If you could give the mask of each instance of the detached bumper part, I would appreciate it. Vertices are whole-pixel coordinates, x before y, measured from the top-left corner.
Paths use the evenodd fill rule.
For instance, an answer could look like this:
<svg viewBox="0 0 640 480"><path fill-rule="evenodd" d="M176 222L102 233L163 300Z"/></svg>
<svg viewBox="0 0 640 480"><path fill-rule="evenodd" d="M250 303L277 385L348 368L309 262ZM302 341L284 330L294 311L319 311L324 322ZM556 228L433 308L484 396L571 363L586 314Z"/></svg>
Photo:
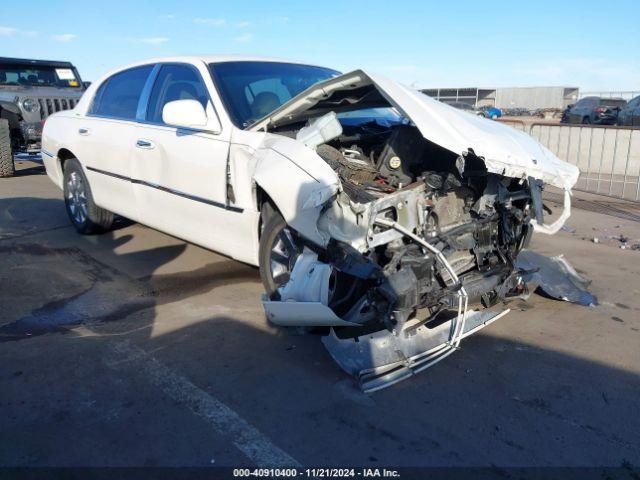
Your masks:
<svg viewBox="0 0 640 480"><path fill-rule="evenodd" d="M264 300L263 304L266 314L268 320L272 323L283 326L356 326L358 325L344 320L340 318L327 306L319 302L301 302L291 301L287 302L279 301L268 301Z"/></svg>
<svg viewBox="0 0 640 480"><path fill-rule="evenodd" d="M356 377L363 392L371 392L388 387L422 371L445 358L458 349L453 341L463 339L502 317L508 313L508 309L500 312L490 311L472 311L468 312L460 335L454 339L453 333L455 318L431 328L422 325L413 330L408 329L397 333L384 330L367 335L354 338L340 339L332 328L330 334L321 340L333 358L343 370Z"/></svg>
<svg viewBox="0 0 640 480"><path fill-rule="evenodd" d="M559 218L550 225L545 224L534 219L531 220L531 224L533 225L534 231L545 234L552 235L558 232L562 227L571 214L571 195L570 191L565 189L564 194L564 198L563 211Z"/></svg>
<svg viewBox="0 0 640 480"><path fill-rule="evenodd" d="M589 292L587 288L591 282L579 275L563 256L548 257L529 250L524 250L518 255L517 268L528 272L525 276L526 283L536 286L546 294L553 298L585 306L594 306L598 304L596 296Z"/></svg>

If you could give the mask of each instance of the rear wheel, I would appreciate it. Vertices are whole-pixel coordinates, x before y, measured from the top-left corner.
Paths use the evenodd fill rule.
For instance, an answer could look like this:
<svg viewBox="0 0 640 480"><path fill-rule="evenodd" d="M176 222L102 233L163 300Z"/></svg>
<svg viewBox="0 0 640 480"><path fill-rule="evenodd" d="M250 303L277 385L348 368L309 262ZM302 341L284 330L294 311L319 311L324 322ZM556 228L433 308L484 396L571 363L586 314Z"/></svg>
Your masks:
<svg viewBox="0 0 640 480"><path fill-rule="evenodd" d="M82 234L87 234L102 233L110 229L114 219L114 214L96 205L93 199L90 187L80 164L77 159L73 158L66 161L64 165L63 190L66 209L69 217L76 230Z"/></svg>
<svg viewBox="0 0 640 480"><path fill-rule="evenodd" d="M269 217L265 219L259 246L259 263L261 279L268 296L276 298L278 289L288 282L296 260L302 251L302 244L296 233L288 226L283 218L277 211L273 211Z"/></svg>
<svg viewBox="0 0 640 480"><path fill-rule="evenodd" d="M11 142L9 124L6 119L0 119L0 177L10 177L14 175L15 171Z"/></svg>

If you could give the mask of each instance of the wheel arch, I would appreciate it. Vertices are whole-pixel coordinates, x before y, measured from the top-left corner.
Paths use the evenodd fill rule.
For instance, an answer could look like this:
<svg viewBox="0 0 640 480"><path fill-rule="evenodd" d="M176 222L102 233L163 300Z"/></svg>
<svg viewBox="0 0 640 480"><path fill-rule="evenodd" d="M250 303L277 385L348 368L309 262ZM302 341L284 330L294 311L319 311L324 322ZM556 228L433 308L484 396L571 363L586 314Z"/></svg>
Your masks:
<svg viewBox="0 0 640 480"><path fill-rule="evenodd" d="M49 175L60 188L62 188L64 175L64 168L65 164L68 160L73 158L77 158L72 151L64 147L57 150L55 158L49 160L54 160L54 162L45 162ZM54 172L49 172L49 169L53 166ZM46 157L42 157L46 160Z"/></svg>
<svg viewBox="0 0 640 480"><path fill-rule="evenodd" d="M255 183L255 202L256 210L260 213L258 225L258 241L261 236L262 229L268 218L275 212L282 214L279 207L263 187L259 183Z"/></svg>

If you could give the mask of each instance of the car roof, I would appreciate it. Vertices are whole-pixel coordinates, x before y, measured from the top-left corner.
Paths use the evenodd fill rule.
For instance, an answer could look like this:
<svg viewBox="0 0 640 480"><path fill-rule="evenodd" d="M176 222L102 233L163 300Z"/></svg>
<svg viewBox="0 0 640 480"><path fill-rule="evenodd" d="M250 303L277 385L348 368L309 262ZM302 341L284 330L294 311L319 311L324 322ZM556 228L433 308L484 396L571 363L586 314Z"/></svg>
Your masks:
<svg viewBox="0 0 640 480"><path fill-rule="evenodd" d="M124 70L138 66L159 63L192 63L203 62L209 64L232 62L268 62L320 66L309 62L302 62L294 60L274 57L241 55L192 55L190 56L155 57L125 65L117 68L113 72Z"/></svg>
<svg viewBox="0 0 640 480"><path fill-rule="evenodd" d="M73 68L72 63L64 61L45 60L25 59L20 58L0 57L0 64L19 65L23 65L46 66Z"/></svg>

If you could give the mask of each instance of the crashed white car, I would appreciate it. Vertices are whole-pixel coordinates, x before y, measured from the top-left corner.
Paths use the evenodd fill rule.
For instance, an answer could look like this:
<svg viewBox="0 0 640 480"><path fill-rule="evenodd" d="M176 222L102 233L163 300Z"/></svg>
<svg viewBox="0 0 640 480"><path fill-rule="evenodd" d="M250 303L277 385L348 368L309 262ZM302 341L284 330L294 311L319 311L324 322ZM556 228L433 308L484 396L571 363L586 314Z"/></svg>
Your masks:
<svg viewBox="0 0 640 480"><path fill-rule="evenodd" d="M534 231L557 232L569 215L571 191L579 172L526 135L500 123L464 113L382 76L359 70L345 74L316 66L256 58L218 57L179 57L142 62L122 68L93 83L75 109L50 116L44 127L42 152L48 176L63 190L66 207L74 227L84 234L109 230L115 213L258 267L266 290L263 304L268 318L273 324L321 328L330 353L346 371L358 376L365 391L381 388L424 369L453 352L462 339L505 313L497 305L528 290L515 259ZM565 209L555 223L545 224L541 190L545 183L565 190Z"/></svg>

